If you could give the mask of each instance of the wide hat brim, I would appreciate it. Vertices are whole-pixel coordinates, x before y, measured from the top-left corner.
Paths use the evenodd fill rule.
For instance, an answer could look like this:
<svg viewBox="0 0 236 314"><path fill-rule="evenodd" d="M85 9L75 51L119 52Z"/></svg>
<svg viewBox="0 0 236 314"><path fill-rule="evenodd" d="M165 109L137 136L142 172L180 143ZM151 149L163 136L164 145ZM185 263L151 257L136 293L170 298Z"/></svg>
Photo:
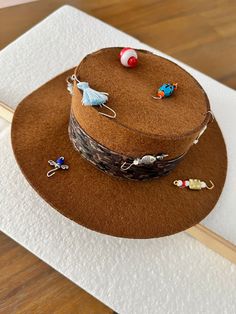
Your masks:
<svg viewBox="0 0 236 314"><path fill-rule="evenodd" d="M31 185L42 198L63 215L84 226L95 231L119 237L134 238L150 238L170 235L184 230L198 223L207 216L214 207L221 193L226 176L227 162L226 147L219 127L216 121L210 124L198 144L193 146L183 160L172 173L159 179L142 182L138 182L116 178L102 172L85 160L74 149L68 135L68 128L71 100L71 96L66 92L65 78L73 72L73 68L55 78L38 89L20 103L15 112L12 125L12 146L17 161L23 173ZM204 189L197 191L186 189L180 189L172 184L175 179L197 178L207 182L212 179L216 187L211 190ZM48 160L57 158L60 156L65 156L65 162L70 168L66 171L59 170L53 177L48 178L46 174L50 169Z"/></svg>

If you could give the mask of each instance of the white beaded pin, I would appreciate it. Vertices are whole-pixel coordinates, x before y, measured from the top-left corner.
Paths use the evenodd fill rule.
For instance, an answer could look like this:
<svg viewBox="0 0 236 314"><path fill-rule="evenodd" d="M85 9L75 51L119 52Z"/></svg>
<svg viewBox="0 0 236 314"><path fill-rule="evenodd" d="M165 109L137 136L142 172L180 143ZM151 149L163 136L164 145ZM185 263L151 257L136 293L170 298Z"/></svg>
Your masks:
<svg viewBox="0 0 236 314"><path fill-rule="evenodd" d="M198 179L191 179L187 180L176 180L172 183L175 185L180 188L184 188L187 187L192 190L200 190L206 188L210 190L214 188L214 184L210 179L211 186L208 186L205 182Z"/></svg>

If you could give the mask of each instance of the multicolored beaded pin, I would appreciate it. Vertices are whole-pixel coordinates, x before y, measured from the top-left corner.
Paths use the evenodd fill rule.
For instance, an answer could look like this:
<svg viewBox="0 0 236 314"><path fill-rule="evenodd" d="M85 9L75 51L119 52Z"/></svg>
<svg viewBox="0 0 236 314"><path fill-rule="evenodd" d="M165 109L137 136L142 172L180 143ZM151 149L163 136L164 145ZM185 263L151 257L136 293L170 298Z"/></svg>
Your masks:
<svg viewBox="0 0 236 314"><path fill-rule="evenodd" d="M172 183L175 185L180 188L185 188L187 187L192 190L200 190L206 188L210 190L214 188L214 184L210 179L211 186L208 186L205 182L198 179L191 179L187 180L176 180Z"/></svg>
<svg viewBox="0 0 236 314"><path fill-rule="evenodd" d="M176 89L177 89L177 85L179 84L175 83L166 83L168 84L164 84L158 88L156 95L157 96L152 96L152 98L157 99L161 99L171 96Z"/></svg>

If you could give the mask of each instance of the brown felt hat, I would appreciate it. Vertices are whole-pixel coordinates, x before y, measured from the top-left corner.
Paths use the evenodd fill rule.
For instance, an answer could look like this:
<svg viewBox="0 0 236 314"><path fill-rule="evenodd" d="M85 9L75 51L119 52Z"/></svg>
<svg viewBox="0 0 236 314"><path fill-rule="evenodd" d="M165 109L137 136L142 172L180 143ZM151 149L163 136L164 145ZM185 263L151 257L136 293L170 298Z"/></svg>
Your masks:
<svg viewBox="0 0 236 314"><path fill-rule="evenodd" d="M227 165L227 158L225 144L220 130L216 121L210 122L208 97L194 78L174 63L144 51L138 51L138 66L134 69L127 69L121 65L118 56L120 48L107 48L89 55L82 61L78 67L60 75L36 90L19 104L15 112L12 127L12 144L16 159L25 177L42 198L63 215L86 227L99 232L119 237L136 238L149 238L170 235L186 229L200 222L214 207L221 193L225 180ZM181 155L185 155L179 164L167 175L160 178L143 181L137 181L116 177L99 170L82 156L73 146L68 134L68 128L71 112L84 132L100 145L129 157L134 157L161 152L167 153L170 160ZM102 116L99 112L105 109L81 105L82 94L74 84L72 100L66 89L66 78L74 73L83 81L87 81L94 89L109 92L108 106L116 111L117 119L112 119ZM203 189L199 191L178 188L172 183L178 179L185 179L195 178L206 182L213 181L215 186L212 190ZM179 89L170 97L159 101L145 95L154 95L158 84L178 81ZM48 160L54 160L63 155L70 170L64 171L60 170L50 179L46 175L50 168ZM197 145L191 145L206 124L207 129L200 139Z"/></svg>

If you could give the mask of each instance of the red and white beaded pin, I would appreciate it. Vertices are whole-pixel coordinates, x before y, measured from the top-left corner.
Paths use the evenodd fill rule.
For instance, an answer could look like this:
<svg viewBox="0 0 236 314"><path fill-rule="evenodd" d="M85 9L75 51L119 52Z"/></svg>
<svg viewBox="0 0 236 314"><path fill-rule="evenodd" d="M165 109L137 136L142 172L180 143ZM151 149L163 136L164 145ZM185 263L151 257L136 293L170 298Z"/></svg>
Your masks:
<svg viewBox="0 0 236 314"><path fill-rule="evenodd" d="M119 56L121 64L126 67L133 68L137 66L138 61L138 57L137 52L133 49L128 47L124 47L120 52Z"/></svg>
<svg viewBox="0 0 236 314"><path fill-rule="evenodd" d="M205 182L198 179L191 179L187 180L176 180L172 183L175 185L180 188L185 188L187 187L192 190L200 190L206 188L210 190L214 188L214 184L210 179L211 186L208 186Z"/></svg>

